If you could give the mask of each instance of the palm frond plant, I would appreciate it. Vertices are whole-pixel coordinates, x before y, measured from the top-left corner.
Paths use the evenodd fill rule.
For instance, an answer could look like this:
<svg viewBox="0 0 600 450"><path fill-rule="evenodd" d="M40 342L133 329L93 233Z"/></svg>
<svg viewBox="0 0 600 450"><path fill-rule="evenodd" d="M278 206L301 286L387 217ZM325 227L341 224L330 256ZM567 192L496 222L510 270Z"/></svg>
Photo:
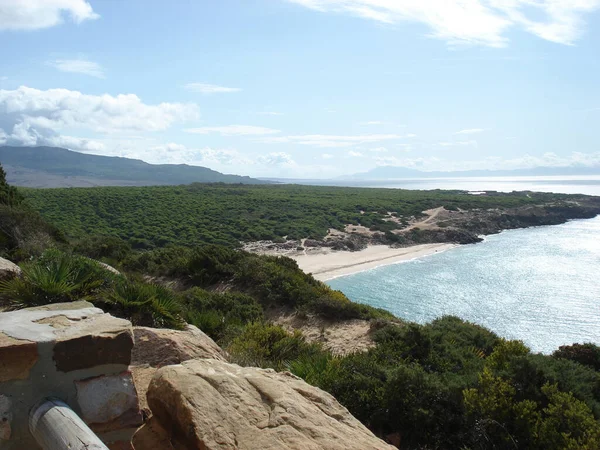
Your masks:
<svg viewBox="0 0 600 450"><path fill-rule="evenodd" d="M115 315L129 319L134 325L161 328L167 328L182 329L185 323L181 316L181 307L178 299L172 291L160 285L123 280L116 283L109 289L104 292L102 301L104 308L108 310Z"/></svg>
<svg viewBox="0 0 600 450"><path fill-rule="evenodd" d="M79 300L93 300L102 289L113 281L114 276L93 262L82 258L61 253L57 251L49 251L37 260L22 265L22 276L0 282L0 302L10 309L15 309L38 306L53 303L69 302Z"/></svg>

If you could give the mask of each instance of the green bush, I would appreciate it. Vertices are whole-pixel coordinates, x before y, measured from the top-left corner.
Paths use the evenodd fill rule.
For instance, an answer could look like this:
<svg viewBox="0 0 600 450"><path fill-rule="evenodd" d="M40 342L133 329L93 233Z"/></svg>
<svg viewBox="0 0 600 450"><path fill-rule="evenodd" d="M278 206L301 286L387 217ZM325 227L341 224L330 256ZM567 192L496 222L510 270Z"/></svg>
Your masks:
<svg viewBox="0 0 600 450"><path fill-rule="evenodd" d="M117 237L113 236L90 236L76 242L73 248L75 253L95 259L106 259L112 262L119 262L126 258L131 252L131 247L128 243Z"/></svg>
<svg viewBox="0 0 600 450"><path fill-rule="evenodd" d="M79 300L94 300L101 291L116 280L116 276L92 260L63 253L56 250L51 250L46 252L36 261L22 265L22 276L0 283L0 298L2 303L11 308L21 308L39 306L52 303L69 302Z"/></svg>
<svg viewBox="0 0 600 450"><path fill-rule="evenodd" d="M586 343L582 344L575 344L568 346L562 346L552 354L556 358L561 358L570 360L589 367L597 371L600 371L600 347L591 343Z"/></svg>
<svg viewBox="0 0 600 450"><path fill-rule="evenodd" d="M102 298L96 303L114 315L129 319L134 325L161 328L183 329L185 323L182 317L182 306L174 292L163 286L125 280L121 280L103 293Z"/></svg>
<svg viewBox="0 0 600 450"><path fill-rule="evenodd" d="M310 358L321 353L322 349L319 345L307 343L301 333L297 331L291 334L279 326L262 323L255 323L247 326L241 335L235 338L227 349L233 362L246 366L269 367L279 370L288 368L291 362L301 357Z"/></svg>
<svg viewBox="0 0 600 450"><path fill-rule="evenodd" d="M181 296L185 311L184 316L186 321L196 326L218 342L223 342L235 335L245 324L264 320L263 307L252 297L245 294L232 292L222 293L209 292L197 287L184 292Z"/></svg>

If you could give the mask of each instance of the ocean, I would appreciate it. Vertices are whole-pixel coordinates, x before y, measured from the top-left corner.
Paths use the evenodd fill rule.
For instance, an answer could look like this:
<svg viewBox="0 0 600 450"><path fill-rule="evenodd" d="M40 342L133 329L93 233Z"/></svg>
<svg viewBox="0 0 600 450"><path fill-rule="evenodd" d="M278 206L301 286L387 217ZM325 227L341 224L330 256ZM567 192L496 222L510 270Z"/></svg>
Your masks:
<svg viewBox="0 0 600 450"><path fill-rule="evenodd" d="M413 179L369 181L353 183L352 186L425 190L434 189L453 189L473 191L492 191L505 192L530 190L529 191L595 195L600 196L600 176L539 176L537 177L466 177L444 178L417 178Z"/></svg>
<svg viewBox="0 0 600 450"><path fill-rule="evenodd" d="M342 291L352 300L385 309L406 320L424 323L445 315L453 315L488 328L505 338L522 340L535 352L551 353L561 345L587 342L600 343L600 216L589 220L576 220L560 225L507 231L489 236L481 243L463 246L441 253L407 262L382 267L328 281L331 287ZM582 193L600 195L600 181L586 185L578 180L577 184L553 184L552 192L573 192L573 185ZM497 180L474 184L468 190L485 190ZM458 189L450 182L439 188ZM513 186L523 181L505 181ZM540 180L526 182L532 186Z"/></svg>

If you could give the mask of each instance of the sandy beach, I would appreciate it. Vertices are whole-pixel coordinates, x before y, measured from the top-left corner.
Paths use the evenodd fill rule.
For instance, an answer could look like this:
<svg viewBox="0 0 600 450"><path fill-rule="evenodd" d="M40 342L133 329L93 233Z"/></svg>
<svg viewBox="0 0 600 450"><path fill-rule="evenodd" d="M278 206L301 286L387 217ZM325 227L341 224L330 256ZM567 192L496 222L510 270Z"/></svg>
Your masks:
<svg viewBox="0 0 600 450"><path fill-rule="evenodd" d="M296 260L300 268L307 273L312 273L316 279L323 281L375 268L381 266L393 264L418 258L445 251L458 246L454 244L438 243L418 245L404 248L393 248L383 245L372 245L361 251L357 252L336 251L326 250L322 252L297 255L291 257Z"/></svg>

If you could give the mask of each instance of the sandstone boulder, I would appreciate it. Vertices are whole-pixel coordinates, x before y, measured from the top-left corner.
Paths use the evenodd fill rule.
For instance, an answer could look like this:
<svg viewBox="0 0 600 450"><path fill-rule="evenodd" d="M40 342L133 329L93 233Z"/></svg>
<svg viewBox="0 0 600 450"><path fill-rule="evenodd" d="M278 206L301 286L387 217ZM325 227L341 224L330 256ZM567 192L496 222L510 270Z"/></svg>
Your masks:
<svg viewBox="0 0 600 450"><path fill-rule="evenodd" d="M21 270L19 266L15 264L10 261L0 257L0 280L10 278L21 275Z"/></svg>
<svg viewBox="0 0 600 450"><path fill-rule="evenodd" d="M148 391L148 402L156 420L160 422L164 429L170 432L176 448L211 450L221 449L306 450L390 449L394 448L376 437L329 394L288 373L278 373L272 370L246 368L216 360L194 360L159 369L153 378Z"/></svg>
<svg viewBox="0 0 600 450"><path fill-rule="evenodd" d="M178 364L191 359L201 359L210 358L225 361L226 356L223 350L209 337L195 326L187 325L185 329L181 331L164 329L156 329L144 327L134 327L134 338L135 342L132 352L131 370L140 399L140 405L142 409L147 409L146 394L150 381L159 367Z"/></svg>
<svg viewBox="0 0 600 450"><path fill-rule="evenodd" d="M139 366L146 365L153 367L159 367L176 364L192 359L203 359L207 358L225 361L225 355L222 349L209 337L195 326L187 325L184 331L164 329L156 329L141 327L134 327L134 344L131 364Z"/></svg>

